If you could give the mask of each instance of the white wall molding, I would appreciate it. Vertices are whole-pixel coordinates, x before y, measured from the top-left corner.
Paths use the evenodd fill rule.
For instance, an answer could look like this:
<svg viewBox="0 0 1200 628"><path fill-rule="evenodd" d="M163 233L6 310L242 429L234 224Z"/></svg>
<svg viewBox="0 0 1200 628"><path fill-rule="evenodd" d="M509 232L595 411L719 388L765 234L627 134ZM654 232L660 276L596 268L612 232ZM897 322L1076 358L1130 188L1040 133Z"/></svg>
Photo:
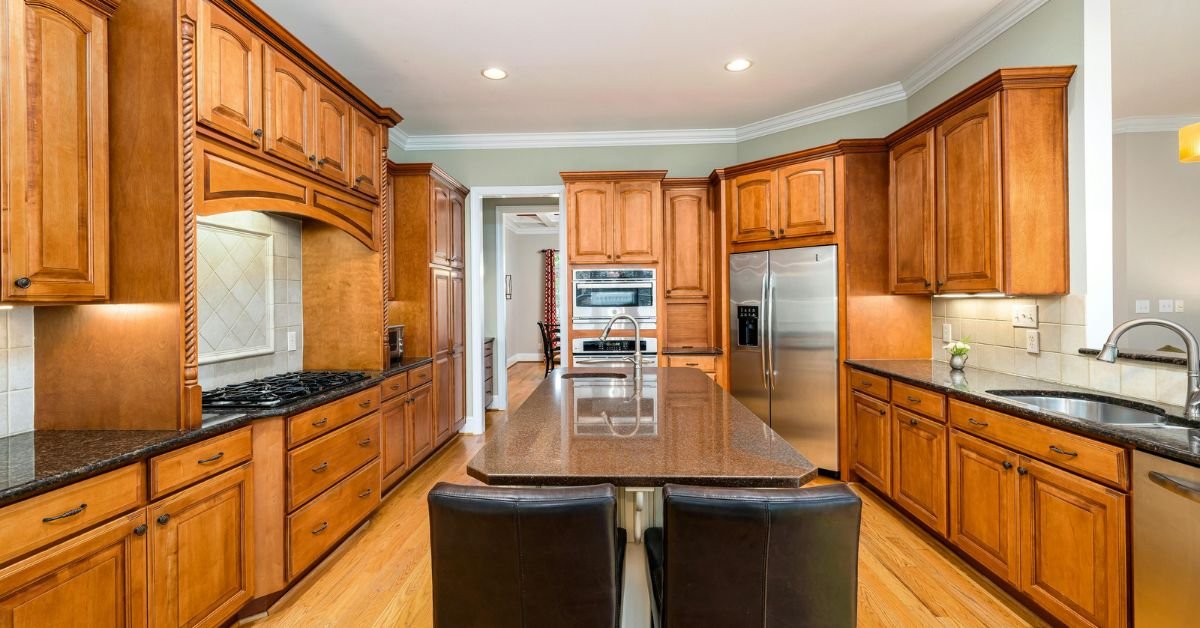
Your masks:
<svg viewBox="0 0 1200 628"><path fill-rule="evenodd" d="M511 368L514 364L522 362L536 362L540 363L544 362L544 356L537 353L519 353L508 357L507 360L507 368Z"/></svg>
<svg viewBox="0 0 1200 628"><path fill-rule="evenodd" d="M1180 116L1134 116L1115 119L1113 123L1113 134L1129 133L1176 132L1182 127L1195 123L1200 123L1200 115Z"/></svg>
<svg viewBox="0 0 1200 628"><path fill-rule="evenodd" d="M388 132L389 144L397 147L402 150L406 150L408 146L410 136L403 130L398 125L389 129Z"/></svg>
<svg viewBox="0 0 1200 628"><path fill-rule="evenodd" d="M460 134L408 136L405 150L458 150L481 149L553 148L702 144L736 143L737 139L735 129L679 129L673 130L571 132L476 134Z"/></svg>
<svg viewBox="0 0 1200 628"><path fill-rule="evenodd" d="M908 96L900 82L886 85L861 92L735 128L735 135L738 142L752 139L842 116L887 104L905 100Z"/></svg>
<svg viewBox="0 0 1200 628"><path fill-rule="evenodd" d="M912 95L920 90L1046 3L1049 0L1005 0L988 13L977 23L939 51L901 82L906 93Z"/></svg>

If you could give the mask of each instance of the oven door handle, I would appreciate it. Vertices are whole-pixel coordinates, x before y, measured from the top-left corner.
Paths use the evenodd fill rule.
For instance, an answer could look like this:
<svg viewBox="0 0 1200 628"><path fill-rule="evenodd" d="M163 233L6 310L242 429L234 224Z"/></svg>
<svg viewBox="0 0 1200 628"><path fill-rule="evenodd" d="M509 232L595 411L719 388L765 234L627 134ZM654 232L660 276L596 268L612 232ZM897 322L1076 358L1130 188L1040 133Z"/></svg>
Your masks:
<svg viewBox="0 0 1200 628"><path fill-rule="evenodd" d="M611 283L595 282L587 282L585 283L576 283L576 291L583 289L599 289L603 288L622 289L639 289L654 288L653 282L615 282Z"/></svg>

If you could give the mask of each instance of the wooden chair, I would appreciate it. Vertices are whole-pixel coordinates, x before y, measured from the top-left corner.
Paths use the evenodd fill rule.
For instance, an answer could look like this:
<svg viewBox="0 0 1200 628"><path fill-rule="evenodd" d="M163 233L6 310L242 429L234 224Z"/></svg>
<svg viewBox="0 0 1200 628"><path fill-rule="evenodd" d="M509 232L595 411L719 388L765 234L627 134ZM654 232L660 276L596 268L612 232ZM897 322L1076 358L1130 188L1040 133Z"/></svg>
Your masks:
<svg viewBox="0 0 1200 628"><path fill-rule="evenodd" d="M559 327L557 324L549 325L540 321L537 323L542 340L545 365L544 377L548 376L549 372L554 368L556 362L560 362L560 344Z"/></svg>

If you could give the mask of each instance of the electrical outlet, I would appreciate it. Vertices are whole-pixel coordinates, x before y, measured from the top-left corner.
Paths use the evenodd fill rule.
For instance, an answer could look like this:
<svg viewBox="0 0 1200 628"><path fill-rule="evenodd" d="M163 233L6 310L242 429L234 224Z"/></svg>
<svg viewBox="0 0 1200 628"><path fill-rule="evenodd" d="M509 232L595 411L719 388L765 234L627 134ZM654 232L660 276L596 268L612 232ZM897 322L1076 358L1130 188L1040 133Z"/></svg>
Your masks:
<svg viewBox="0 0 1200 628"><path fill-rule="evenodd" d="M1135 302L1135 313L1144 314L1150 312L1150 301L1147 299L1136 299Z"/></svg>
<svg viewBox="0 0 1200 628"><path fill-rule="evenodd" d="M1038 317L1037 304L1034 305L1017 305L1012 308L1012 326L1020 328L1038 328Z"/></svg>
<svg viewBox="0 0 1200 628"><path fill-rule="evenodd" d="M952 339L952 326L949 322L942 325L942 340L949 343Z"/></svg>
<svg viewBox="0 0 1200 628"><path fill-rule="evenodd" d="M1184 306L1184 300L1180 299L1175 300L1174 312L1178 313L1182 313L1185 311Z"/></svg>
<svg viewBox="0 0 1200 628"><path fill-rule="evenodd" d="M297 333L293 331L287 331L287 351L297 351Z"/></svg>
<svg viewBox="0 0 1200 628"><path fill-rule="evenodd" d="M1038 330L1028 330L1026 333L1026 352L1032 354L1040 354L1040 335Z"/></svg>
<svg viewBox="0 0 1200 628"><path fill-rule="evenodd" d="M1158 313L1169 313L1175 311L1174 303L1175 305L1174 299L1160 299L1158 302Z"/></svg>

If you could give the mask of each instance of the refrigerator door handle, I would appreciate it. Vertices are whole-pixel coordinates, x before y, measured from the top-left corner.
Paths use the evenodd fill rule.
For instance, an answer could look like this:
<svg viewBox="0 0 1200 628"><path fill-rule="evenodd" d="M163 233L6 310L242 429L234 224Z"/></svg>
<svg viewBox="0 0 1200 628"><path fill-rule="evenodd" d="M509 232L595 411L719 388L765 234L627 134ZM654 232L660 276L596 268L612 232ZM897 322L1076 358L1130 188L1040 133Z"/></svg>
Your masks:
<svg viewBox="0 0 1200 628"><path fill-rule="evenodd" d="M767 357L769 342L769 326L767 314L767 300L769 272L763 274L760 296L759 326L761 374L764 388L769 388L769 374L767 361Z"/></svg>
<svg viewBox="0 0 1200 628"><path fill-rule="evenodd" d="M776 287L773 273L768 272L768 293L767 297L770 307L768 314L767 333L769 339L767 351L768 351L769 379L770 388L774 389L776 385L776 365L774 341L774 330L775 298Z"/></svg>

